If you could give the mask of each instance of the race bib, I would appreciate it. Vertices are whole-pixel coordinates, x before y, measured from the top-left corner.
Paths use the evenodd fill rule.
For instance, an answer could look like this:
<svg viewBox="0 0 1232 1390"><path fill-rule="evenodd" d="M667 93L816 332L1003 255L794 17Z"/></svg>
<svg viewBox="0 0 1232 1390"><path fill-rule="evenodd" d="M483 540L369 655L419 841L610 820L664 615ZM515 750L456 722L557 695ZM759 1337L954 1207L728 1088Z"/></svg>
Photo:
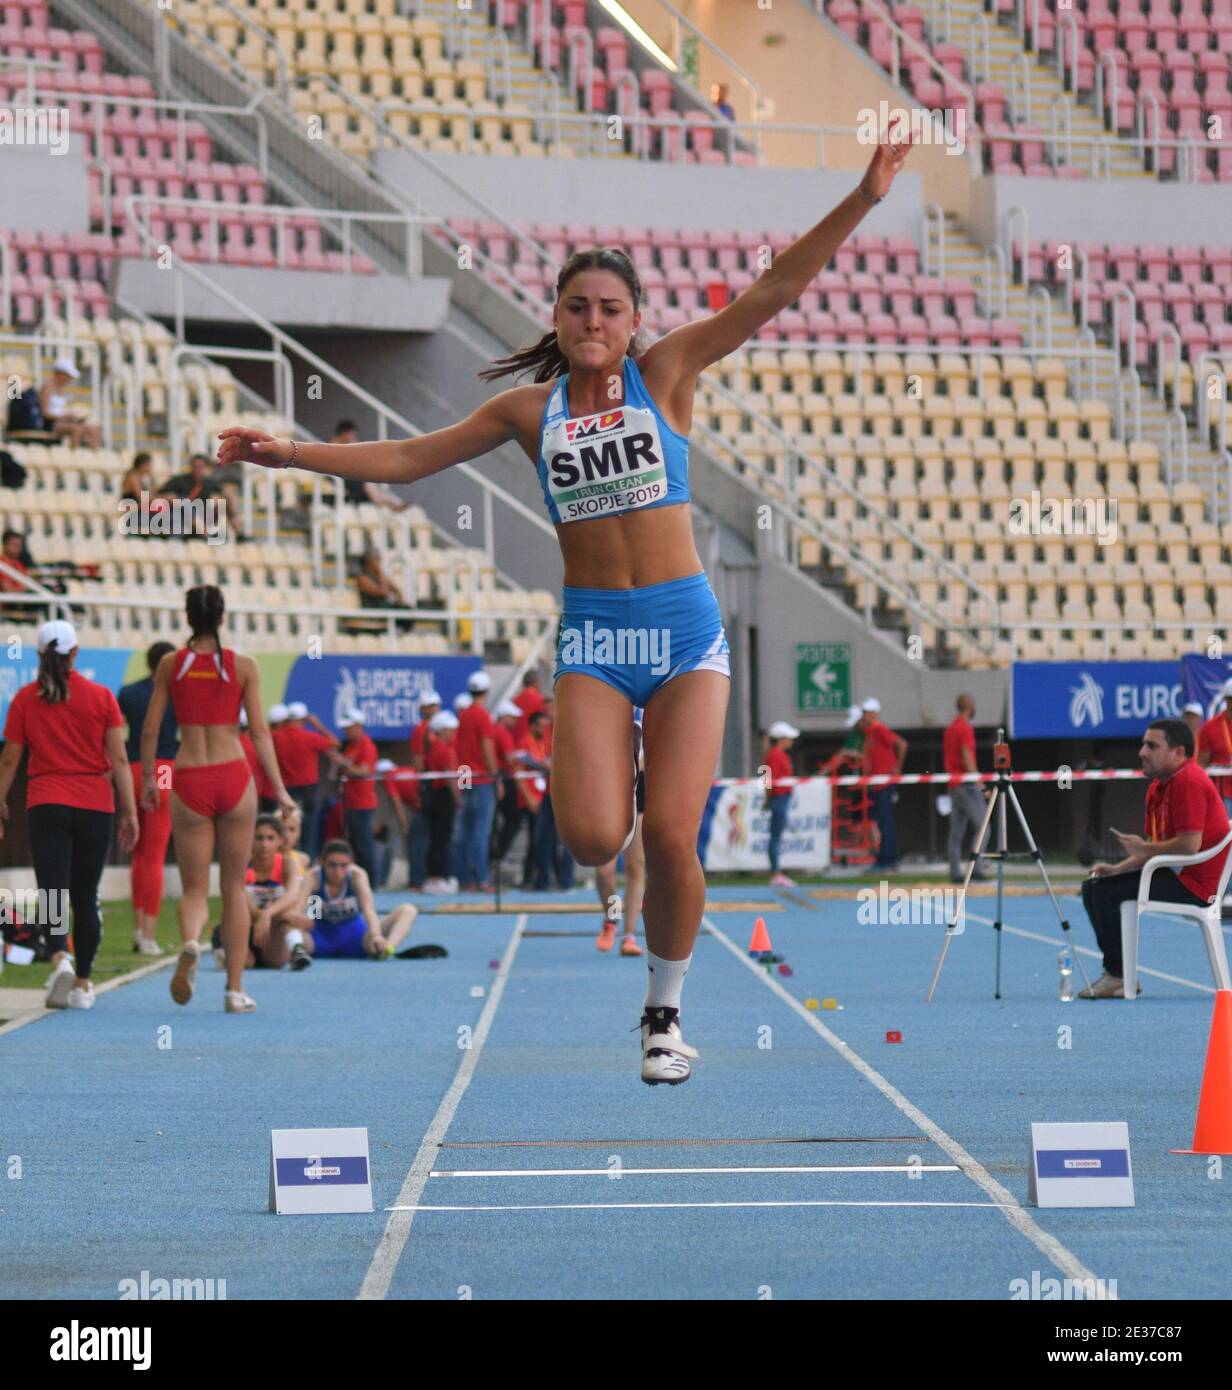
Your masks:
<svg viewBox="0 0 1232 1390"><path fill-rule="evenodd" d="M665 457L657 418L651 410L623 405L612 410L582 417L561 417L545 429L543 447L548 492L555 503L561 523L621 513L663 501L668 491Z"/></svg>

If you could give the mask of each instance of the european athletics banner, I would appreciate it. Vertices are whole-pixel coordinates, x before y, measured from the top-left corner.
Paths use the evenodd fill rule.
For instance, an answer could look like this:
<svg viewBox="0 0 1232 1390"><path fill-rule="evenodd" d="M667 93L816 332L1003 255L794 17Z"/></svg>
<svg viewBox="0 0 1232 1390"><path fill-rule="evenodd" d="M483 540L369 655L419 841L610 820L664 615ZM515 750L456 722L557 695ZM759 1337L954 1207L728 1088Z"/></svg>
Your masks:
<svg viewBox="0 0 1232 1390"><path fill-rule="evenodd" d="M1179 718L1183 704L1181 672L1177 662L1085 662L1021 663L1013 664L1010 733L1012 738L1140 738L1147 724L1162 717Z"/></svg>
<svg viewBox="0 0 1232 1390"><path fill-rule="evenodd" d="M768 873L769 812L764 809L766 797L759 781L712 787L699 829L698 853L705 870L747 870ZM829 867L831 843L831 789L827 779L812 779L793 787L781 848L781 868L816 871Z"/></svg>
<svg viewBox="0 0 1232 1390"><path fill-rule="evenodd" d="M1185 702L1197 701L1203 703L1206 718L1213 717L1220 707L1224 698L1222 692L1224 684L1232 678L1232 659L1206 657L1195 654L1186 654L1181 659L1183 698Z"/></svg>

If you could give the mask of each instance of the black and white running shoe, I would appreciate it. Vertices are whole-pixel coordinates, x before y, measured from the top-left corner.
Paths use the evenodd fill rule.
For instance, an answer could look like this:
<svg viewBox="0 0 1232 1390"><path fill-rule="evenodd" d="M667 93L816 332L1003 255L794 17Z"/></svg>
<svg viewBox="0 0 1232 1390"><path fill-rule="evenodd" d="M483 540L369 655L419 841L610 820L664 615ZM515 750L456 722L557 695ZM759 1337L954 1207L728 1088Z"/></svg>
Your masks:
<svg viewBox="0 0 1232 1390"><path fill-rule="evenodd" d="M289 964L292 971L298 972L310 967L313 962L312 957L302 944L297 943L293 946L290 956Z"/></svg>
<svg viewBox="0 0 1232 1390"><path fill-rule="evenodd" d="M687 1081L691 1074L690 1059L697 1059L699 1055L696 1050L684 1042L679 1024L679 1009L661 1006L645 1008L641 1021L641 1030L643 1051L642 1080L649 1085L667 1084L674 1085Z"/></svg>

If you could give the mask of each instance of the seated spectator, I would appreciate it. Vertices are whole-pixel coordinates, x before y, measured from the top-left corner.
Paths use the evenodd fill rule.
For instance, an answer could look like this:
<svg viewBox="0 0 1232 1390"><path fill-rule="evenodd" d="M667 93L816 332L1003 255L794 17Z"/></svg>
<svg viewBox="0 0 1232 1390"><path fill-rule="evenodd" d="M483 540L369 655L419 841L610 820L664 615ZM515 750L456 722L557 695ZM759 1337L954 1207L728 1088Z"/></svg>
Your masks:
<svg viewBox="0 0 1232 1390"><path fill-rule="evenodd" d="M723 116L729 120L735 120L735 111L728 101L728 89L726 84L716 83L712 84L710 96L711 104L715 106Z"/></svg>
<svg viewBox="0 0 1232 1390"><path fill-rule="evenodd" d="M154 489L152 470L153 459L150 453L142 451L137 453L130 468L125 474L121 483L121 499L139 504L143 493L151 493Z"/></svg>
<svg viewBox="0 0 1232 1390"><path fill-rule="evenodd" d="M261 815L257 818L250 863L244 883L250 912L249 952L245 968L261 967L278 968L290 962L293 970L301 970L311 963L304 946L306 922L303 915L303 876L296 860L287 850L283 825L277 815ZM215 959L223 969L226 963L220 927L214 927L212 945Z"/></svg>
<svg viewBox="0 0 1232 1390"><path fill-rule="evenodd" d="M222 502L229 522L232 514L231 500L224 497L222 487L212 475L213 463L205 454L197 453L190 457L188 471L172 476L158 489L157 498L206 504ZM203 537L217 528L216 509L203 505L192 529L184 529L183 535Z"/></svg>
<svg viewBox="0 0 1232 1390"><path fill-rule="evenodd" d="M1150 782L1146 797L1144 837L1113 831L1127 856L1116 864L1095 863L1082 887L1082 899L1103 955L1104 974L1077 996L1083 999L1124 998L1120 905L1138 896L1143 867L1149 859L1163 855L1194 855L1219 843L1229 832L1229 818L1210 778L1194 759L1194 736L1186 721L1160 718L1148 726L1139 754L1143 770ZM1215 895L1228 850L1197 865L1157 868L1150 880L1150 900L1207 906Z"/></svg>
<svg viewBox="0 0 1232 1390"><path fill-rule="evenodd" d="M366 609L396 609L410 606L398 588L384 571L378 552L369 548L364 554L361 561L361 568L356 580L361 606ZM399 628L409 630L413 625L413 619L399 620Z"/></svg>
<svg viewBox="0 0 1232 1390"><path fill-rule="evenodd" d="M6 529L0 542L0 554L5 568L0 570L0 593L30 593L30 588L17 575L28 576L34 562L26 547L24 536L16 530ZM0 605L0 615L9 621L42 621L45 615L41 605L12 603Z"/></svg>
<svg viewBox="0 0 1232 1390"><path fill-rule="evenodd" d="M386 484L344 479L346 501L356 504L371 503L395 512L405 511L411 504L408 500L399 498ZM330 444L353 444L358 442L358 428L352 420L343 419L336 426Z"/></svg>
<svg viewBox="0 0 1232 1390"><path fill-rule="evenodd" d="M66 392L70 382L79 380L81 374L70 357L64 356L55 360L50 378L40 389L39 398L45 426L57 439L65 440L75 447L82 446L98 449L101 441L99 426L90 422L70 408Z"/></svg>

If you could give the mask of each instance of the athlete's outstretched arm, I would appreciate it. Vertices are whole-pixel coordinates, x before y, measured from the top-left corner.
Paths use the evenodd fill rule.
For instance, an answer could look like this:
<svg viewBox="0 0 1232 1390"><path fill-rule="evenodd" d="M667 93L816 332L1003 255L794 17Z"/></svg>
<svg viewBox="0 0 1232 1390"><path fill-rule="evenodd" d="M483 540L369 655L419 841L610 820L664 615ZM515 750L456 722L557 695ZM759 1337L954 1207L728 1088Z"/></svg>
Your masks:
<svg viewBox="0 0 1232 1390"><path fill-rule="evenodd" d="M459 424L407 439L349 444L317 444L300 442L295 452L289 440L277 439L260 431L235 426L220 432L219 465L225 467L244 461L285 468L295 457L295 466L313 472L354 480L391 484L412 483L458 463L477 458L516 437L509 399L517 387L487 400Z"/></svg>
<svg viewBox="0 0 1232 1390"><path fill-rule="evenodd" d="M792 305L827 264L872 207L856 189L814 227L777 255L757 280L720 312L675 328L649 349L646 358L664 359L678 380L697 375L707 366L740 347L784 309ZM878 146L860 185L873 200L885 197L907 154L910 142L899 145L884 143Z"/></svg>

